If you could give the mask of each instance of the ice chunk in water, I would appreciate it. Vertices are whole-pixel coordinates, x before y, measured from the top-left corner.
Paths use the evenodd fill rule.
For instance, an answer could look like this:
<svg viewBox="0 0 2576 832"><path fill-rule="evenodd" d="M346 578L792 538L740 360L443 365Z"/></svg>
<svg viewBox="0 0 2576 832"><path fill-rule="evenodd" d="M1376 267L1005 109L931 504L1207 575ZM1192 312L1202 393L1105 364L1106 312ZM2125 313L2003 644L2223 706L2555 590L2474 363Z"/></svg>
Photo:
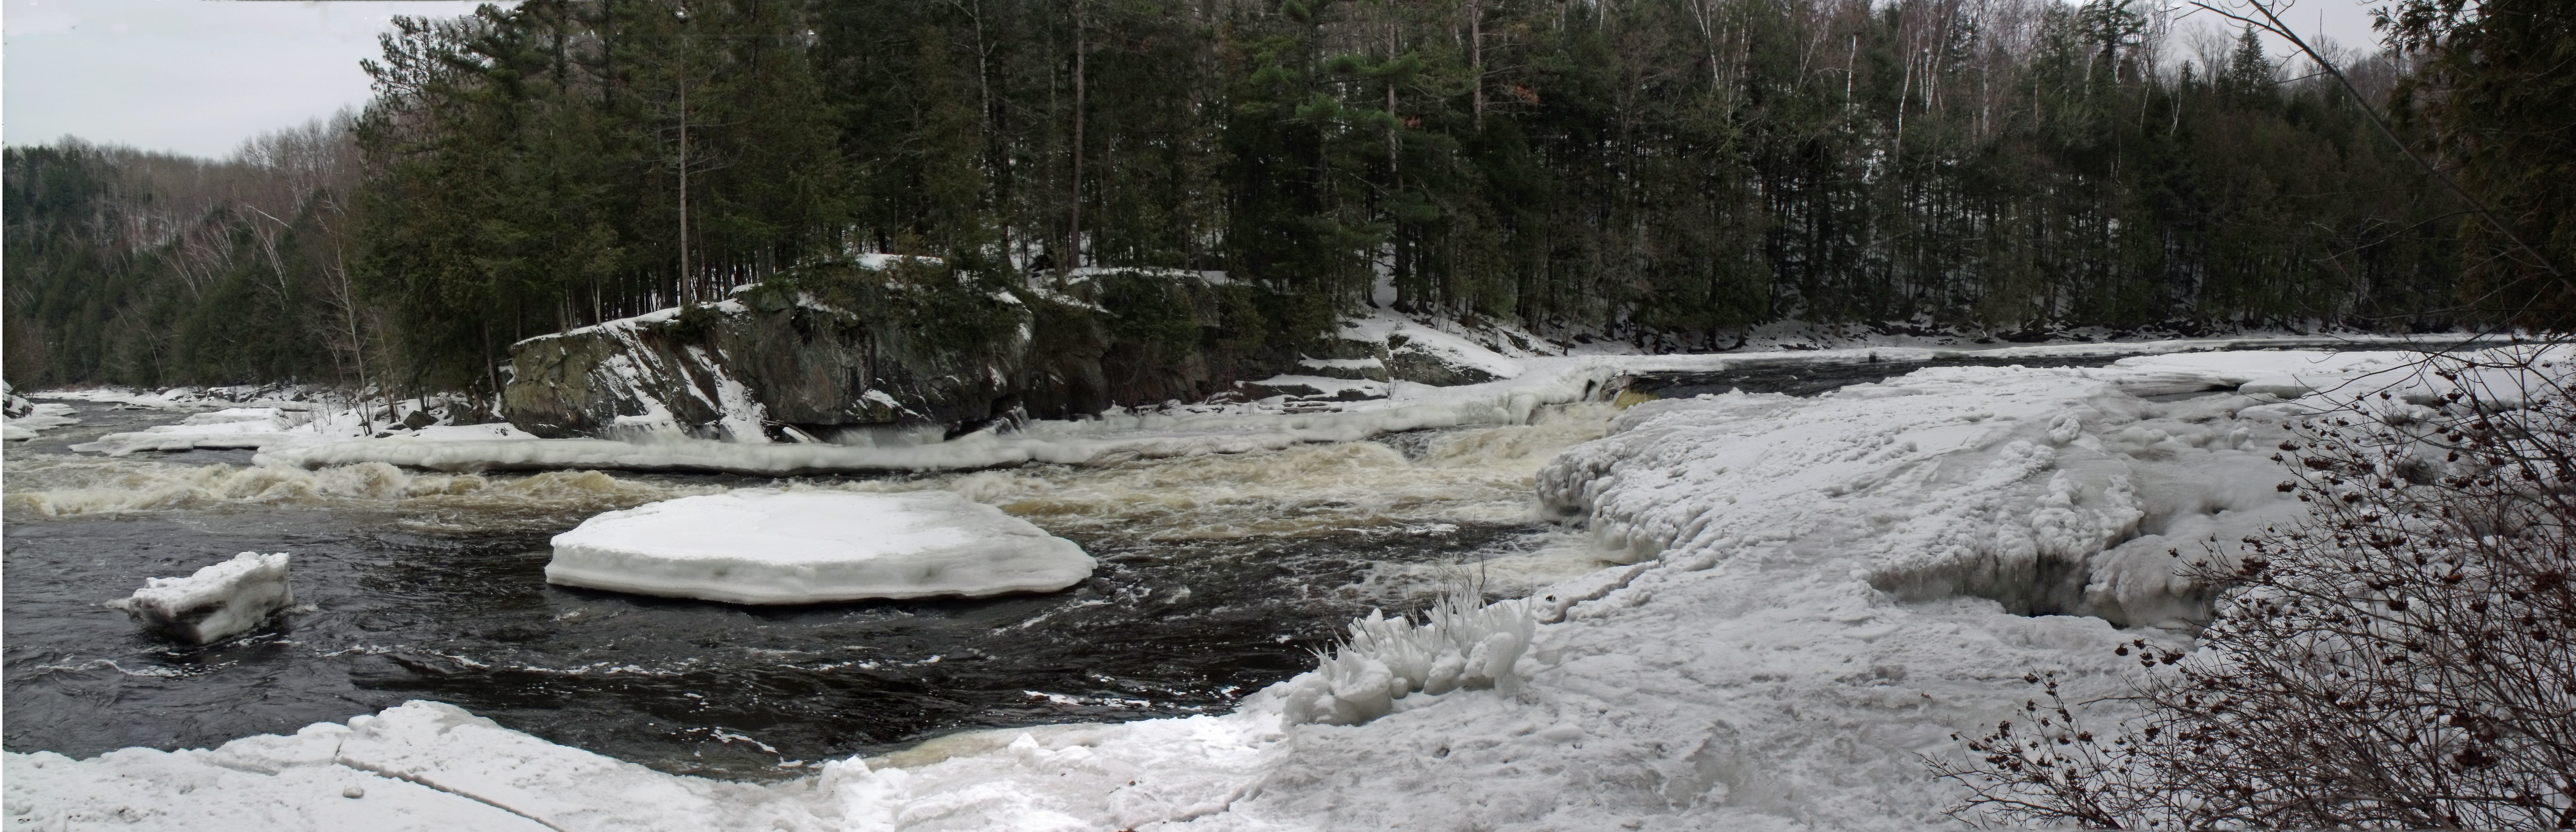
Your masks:
<svg viewBox="0 0 2576 832"><path fill-rule="evenodd" d="M751 489L667 501L600 515L553 539L554 555L546 570L548 582L606 590L752 604L791 604L951 595L974 596L1059 590L1086 579L1097 563L1077 545L993 508L944 490L887 494Z"/></svg>
<svg viewBox="0 0 2576 832"><path fill-rule="evenodd" d="M254 629L272 613L293 602L288 580L289 554L243 552L228 560L207 566L184 578L151 578L130 597L106 602L105 606L121 610L148 629L174 639L193 644L209 644Z"/></svg>

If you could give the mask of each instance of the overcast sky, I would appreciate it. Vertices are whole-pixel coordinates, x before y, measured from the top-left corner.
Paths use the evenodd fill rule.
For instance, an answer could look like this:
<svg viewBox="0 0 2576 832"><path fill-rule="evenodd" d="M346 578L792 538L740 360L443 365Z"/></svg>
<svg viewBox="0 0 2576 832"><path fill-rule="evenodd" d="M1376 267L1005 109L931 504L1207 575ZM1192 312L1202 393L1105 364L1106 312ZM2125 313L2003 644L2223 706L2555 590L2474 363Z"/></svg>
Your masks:
<svg viewBox="0 0 2576 832"><path fill-rule="evenodd" d="M0 139L13 146L44 143L71 134L88 140L212 157L226 156L245 139L261 132L318 118L364 102L370 90L357 61L378 54L377 39L394 15L449 16L470 12L475 3L448 0L292 2L222 2L218 0L0 0L0 30L5 30L5 76L0 76ZM2297 0L2287 18L2303 32L2322 25L2327 36L2349 48L2373 44L2367 7L2385 0ZM2186 24L2214 18L2203 11L2185 19Z"/></svg>
<svg viewBox="0 0 2576 832"><path fill-rule="evenodd" d="M435 0L408 2L211 2L207 0L0 0L0 30L5 32L5 75L0 80L0 139L13 146L45 143L68 134L95 141L219 158L256 133L323 117L366 100L370 86L357 61L378 55L377 37L396 15L451 16L470 12L476 3Z"/></svg>

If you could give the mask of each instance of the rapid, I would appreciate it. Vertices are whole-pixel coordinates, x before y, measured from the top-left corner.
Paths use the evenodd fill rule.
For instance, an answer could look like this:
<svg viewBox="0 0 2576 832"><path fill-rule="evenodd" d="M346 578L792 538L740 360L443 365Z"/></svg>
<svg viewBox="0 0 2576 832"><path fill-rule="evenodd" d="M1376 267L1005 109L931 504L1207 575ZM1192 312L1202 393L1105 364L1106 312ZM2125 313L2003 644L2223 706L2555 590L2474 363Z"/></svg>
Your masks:
<svg viewBox="0 0 2576 832"><path fill-rule="evenodd" d="M431 474L372 463L309 470L250 465L248 451L196 451L108 458L65 450L104 433L175 421L186 413L82 401L77 424L6 448L0 519L6 526L6 748L87 756L123 747L200 748L424 699L449 702L533 735L672 772L746 781L790 778L825 759L883 752L956 730L1227 711L1236 698L1307 668L1344 621L1373 609L1412 611L1452 591L1503 597L1599 566L1579 537L1543 522L1532 499L1532 474L1564 448L1599 436L1613 410L1600 402L1547 408L1529 425L1416 432L1273 451L913 475L787 478L552 471L532 474ZM1103 563L1094 578L1060 594L764 608L620 595L544 584L549 538L596 513L736 487L881 491L945 489L1001 508L1082 545ZM298 606L250 637L187 649L142 636L121 614L98 606L154 576L179 575L238 551L292 552Z"/></svg>

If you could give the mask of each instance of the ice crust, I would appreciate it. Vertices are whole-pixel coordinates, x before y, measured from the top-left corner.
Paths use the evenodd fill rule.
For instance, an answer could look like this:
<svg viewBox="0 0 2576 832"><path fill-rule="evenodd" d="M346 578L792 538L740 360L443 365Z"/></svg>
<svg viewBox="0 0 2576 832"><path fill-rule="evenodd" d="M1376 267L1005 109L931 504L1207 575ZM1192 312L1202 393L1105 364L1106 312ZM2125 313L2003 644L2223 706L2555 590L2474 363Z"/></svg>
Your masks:
<svg viewBox="0 0 2576 832"><path fill-rule="evenodd" d="M53 402L30 402L10 394L16 414L0 418L0 441L21 441L33 439L46 430L77 423L81 420L71 415L74 409L69 405ZM24 403L24 408L16 408L16 403Z"/></svg>
<svg viewBox="0 0 2576 832"><path fill-rule="evenodd" d="M438 784L454 812L501 805L559 828L605 828L613 815L636 829L1831 829L1906 830L1947 825L1956 787L1926 777L1920 756L1957 753L1951 734L1991 725L2037 694L2024 675L2054 670L2074 701L2121 692L2138 667L2110 650L2137 637L2186 650L2201 591L2174 578L2170 549L2190 555L2296 513L2274 486L2288 475L2267 457L2289 426L2327 406L2364 417L2404 418L2451 382L2403 371L2403 354L2265 352L2142 357L2095 369L1937 368L1808 399L1741 393L1640 404L1617 415L1603 439L1566 450L1532 482L1545 512L1586 531L1610 565L1515 601L1414 620L1363 619L1317 669L1250 697L1231 715L953 735L883 759L838 761L797 784L744 788L642 772L599 780L554 775L622 765L501 730L444 706L414 702L361 726L318 725L295 737L241 740L213 752L122 751L78 763L49 755L7 754L9 801L39 816L316 801L299 783L343 776L341 756L410 782ZM1083 448L1102 454L1324 440L1481 405L1584 399L1626 373L1716 369L1744 356L1525 356L1520 377L1463 388L1400 386L1394 398L1306 416L1235 410L1078 429L1041 426L1016 447L989 436L958 447ZM1947 351L1887 347L1809 354L1823 360L1932 358ZM2060 355L2141 350L2130 344L2018 348L1989 355ZM524 800L466 784L465 771L505 771ZM184 791L191 778L231 778L222 792ZM311 764L243 763L253 748L280 758ZM372 738L335 758L329 749L362 731ZM2203 340L2147 348L2170 352L2221 345ZM2234 391L2277 377L2282 388Z"/></svg>
<svg viewBox="0 0 2576 832"><path fill-rule="evenodd" d="M252 448L368 438L372 429L377 439L413 442L526 439L535 437L506 423L471 425L429 424L419 428L405 428L391 422L422 415L419 404L398 400L389 412L378 399L369 403L374 419L361 414L359 409L301 400L251 397L244 403L223 397L252 392L244 387L203 391L179 387L153 394L108 388L37 393L42 398L117 403L129 406L201 411L185 416L179 423L105 435L91 441L70 446L70 450L120 456L147 451L182 451L196 449ZM63 408L55 413L69 412L67 405L39 404L37 408ZM299 396L311 391L288 390Z"/></svg>
<svg viewBox="0 0 2576 832"><path fill-rule="evenodd" d="M1077 545L994 508L944 490L879 494L748 489L671 500L599 515L553 539L554 555L545 572L548 582L621 592L753 604L797 604L952 595L973 597L1064 589L1089 577L1097 563Z"/></svg>
<svg viewBox="0 0 2576 832"><path fill-rule="evenodd" d="M189 644L209 644L254 629L275 612L292 603L288 553L241 552L229 560L207 566L184 578L148 578L145 586L126 598L105 602L105 606L122 611L147 629Z"/></svg>

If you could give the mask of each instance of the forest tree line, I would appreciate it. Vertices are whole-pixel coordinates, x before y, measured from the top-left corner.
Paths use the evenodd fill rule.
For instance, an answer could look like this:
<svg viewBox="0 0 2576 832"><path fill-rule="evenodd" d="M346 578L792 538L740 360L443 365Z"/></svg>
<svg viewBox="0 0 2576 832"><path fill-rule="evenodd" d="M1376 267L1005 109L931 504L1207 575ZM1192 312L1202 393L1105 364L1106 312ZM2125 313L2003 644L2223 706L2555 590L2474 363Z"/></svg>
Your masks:
<svg viewBox="0 0 2576 832"><path fill-rule="evenodd" d="M2462 288L2481 263L2461 202L2372 125L2370 107L2393 113L2406 140L2439 150L2441 134L2423 118L2421 62L2443 45L2337 56L2363 98L2254 38L2136 0L1426 0L532 0L455 19L403 19L367 68L377 95L362 112L260 138L220 163L69 142L6 151L8 378L14 383L225 383L280 379L489 390L516 339L698 300L801 266L868 251L937 255L962 279L1012 291L1078 266L1217 270L1270 289L1288 320L1311 333L1386 296L1399 309L1634 340L1657 349L1726 348L1747 327L1785 320L1956 326L2007 334L2088 326L2175 331L2332 325L2404 330L2481 323L2493 307Z"/></svg>

